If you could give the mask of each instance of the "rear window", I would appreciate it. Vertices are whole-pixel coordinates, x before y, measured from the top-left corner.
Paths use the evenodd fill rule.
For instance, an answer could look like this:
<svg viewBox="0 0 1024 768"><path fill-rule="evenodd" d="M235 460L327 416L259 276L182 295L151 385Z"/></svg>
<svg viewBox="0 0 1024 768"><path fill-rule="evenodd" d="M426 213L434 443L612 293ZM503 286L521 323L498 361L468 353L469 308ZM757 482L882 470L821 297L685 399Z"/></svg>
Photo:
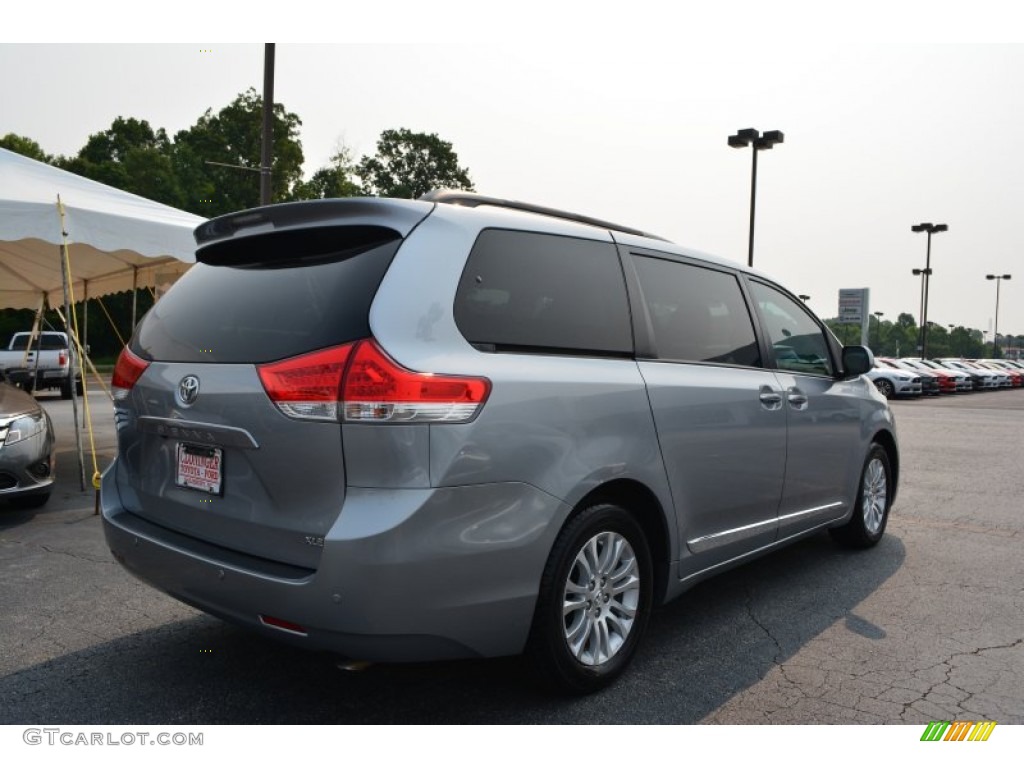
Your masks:
<svg viewBox="0 0 1024 768"><path fill-rule="evenodd" d="M651 322L658 358L665 360L705 362L756 367L762 363L750 314L735 275L685 263L636 255L635 263Z"/></svg>
<svg viewBox="0 0 1024 768"><path fill-rule="evenodd" d="M623 273L615 247L611 243L522 231L484 230L477 239L460 282L455 305L455 320L462 334L473 344L488 351L558 352L574 354L631 355L633 348L631 323Z"/></svg>
<svg viewBox="0 0 1024 768"><path fill-rule="evenodd" d="M264 363L370 336L368 317L370 304L401 241L395 235L394 239L370 248L363 242L358 248L327 253L321 247L305 261L302 254L289 250L286 240L277 242L283 252L275 259L261 253L259 261L241 266L194 265L141 321L131 349L145 358L173 362L236 363Z"/></svg>
<svg viewBox="0 0 1024 768"><path fill-rule="evenodd" d="M41 337L41 346L38 339L32 346L32 349L51 350L62 350L67 348L67 345L61 336L53 334L43 334ZM30 336L27 334L14 336L9 346L10 350L25 351L28 346Z"/></svg>

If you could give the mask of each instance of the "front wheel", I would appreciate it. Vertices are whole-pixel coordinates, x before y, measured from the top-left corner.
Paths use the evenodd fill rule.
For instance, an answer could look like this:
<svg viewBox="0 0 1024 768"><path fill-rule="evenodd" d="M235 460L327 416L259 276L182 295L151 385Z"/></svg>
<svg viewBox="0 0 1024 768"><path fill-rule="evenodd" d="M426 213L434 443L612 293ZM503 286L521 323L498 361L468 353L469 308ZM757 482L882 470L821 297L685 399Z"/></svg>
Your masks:
<svg viewBox="0 0 1024 768"><path fill-rule="evenodd" d="M880 379L875 382L876 386L880 393L888 399L891 399L895 393L895 389L893 385L890 381L884 379Z"/></svg>
<svg viewBox="0 0 1024 768"><path fill-rule="evenodd" d="M884 534L892 501L893 490L891 464L888 454L880 444L873 443L864 464L855 508L850 521L841 527L830 529L830 533L836 541L844 545L859 548L868 548L878 543Z"/></svg>
<svg viewBox="0 0 1024 768"><path fill-rule="evenodd" d="M651 612L653 589L653 572L649 546L642 528L626 510L614 504L599 504L583 510L566 525L555 542L543 574L527 652L544 682L561 690L573 693L589 693L609 685L628 665L638 646Z"/></svg>

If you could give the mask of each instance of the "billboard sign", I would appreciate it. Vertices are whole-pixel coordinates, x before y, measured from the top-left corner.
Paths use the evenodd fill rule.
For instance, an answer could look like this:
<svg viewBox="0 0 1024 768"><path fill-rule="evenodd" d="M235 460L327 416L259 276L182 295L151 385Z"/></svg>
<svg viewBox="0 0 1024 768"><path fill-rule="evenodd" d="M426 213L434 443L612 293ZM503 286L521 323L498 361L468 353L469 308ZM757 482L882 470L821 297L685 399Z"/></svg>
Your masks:
<svg viewBox="0 0 1024 768"><path fill-rule="evenodd" d="M863 324L868 310L868 297L869 289L865 288L858 289L839 289L839 300L838 319L840 323Z"/></svg>

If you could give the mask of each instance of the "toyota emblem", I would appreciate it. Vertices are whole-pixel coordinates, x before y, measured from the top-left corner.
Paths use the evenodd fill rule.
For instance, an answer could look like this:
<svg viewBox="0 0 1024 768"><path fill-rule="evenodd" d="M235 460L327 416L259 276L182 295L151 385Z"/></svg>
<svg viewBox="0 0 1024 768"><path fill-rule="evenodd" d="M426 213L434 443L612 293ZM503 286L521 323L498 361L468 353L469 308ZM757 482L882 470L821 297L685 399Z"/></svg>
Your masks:
<svg viewBox="0 0 1024 768"><path fill-rule="evenodd" d="M200 384L198 377L194 375L188 375L180 380L177 390L178 399L181 405L186 406L191 406L196 400L199 394Z"/></svg>

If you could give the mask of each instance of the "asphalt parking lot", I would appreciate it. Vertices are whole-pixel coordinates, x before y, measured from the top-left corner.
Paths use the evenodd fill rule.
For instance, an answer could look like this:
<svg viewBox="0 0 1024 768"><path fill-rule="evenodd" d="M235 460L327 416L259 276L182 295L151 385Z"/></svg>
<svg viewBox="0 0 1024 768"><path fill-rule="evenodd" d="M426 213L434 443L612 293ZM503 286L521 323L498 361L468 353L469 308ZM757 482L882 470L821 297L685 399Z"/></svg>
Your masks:
<svg viewBox="0 0 1024 768"><path fill-rule="evenodd" d="M59 485L46 508L21 512L0 502L0 723L126 724L131 723L735 723L923 723L940 718L1024 724L1024 486L1021 457L1024 446L1024 390L960 395L895 403L902 450L902 483L885 540L872 551L853 553L836 548L823 534L711 580L657 612L631 672L607 691L582 699L553 698L531 684L519 659L397 666L377 665L360 672L343 671L326 655L301 652L254 636L179 604L129 577L113 560L105 545L91 490L79 491L69 402L41 395L60 435ZM114 455L110 402L93 402L99 468Z"/></svg>

